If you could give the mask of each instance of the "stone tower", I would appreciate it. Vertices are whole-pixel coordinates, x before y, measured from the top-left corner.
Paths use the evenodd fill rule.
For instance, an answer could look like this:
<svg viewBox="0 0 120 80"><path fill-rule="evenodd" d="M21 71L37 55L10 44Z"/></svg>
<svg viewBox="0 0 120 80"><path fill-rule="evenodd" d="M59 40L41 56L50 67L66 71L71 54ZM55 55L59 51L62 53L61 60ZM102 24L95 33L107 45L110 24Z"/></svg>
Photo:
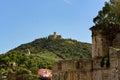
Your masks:
<svg viewBox="0 0 120 80"><path fill-rule="evenodd" d="M55 33L54 31L53 35L49 35L48 38L51 39L62 39L62 36L61 35L57 35L56 31Z"/></svg>
<svg viewBox="0 0 120 80"><path fill-rule="evenodd" d="M55 31L54 33L54 39L58 38L57 37L57 33Z"/></svg>

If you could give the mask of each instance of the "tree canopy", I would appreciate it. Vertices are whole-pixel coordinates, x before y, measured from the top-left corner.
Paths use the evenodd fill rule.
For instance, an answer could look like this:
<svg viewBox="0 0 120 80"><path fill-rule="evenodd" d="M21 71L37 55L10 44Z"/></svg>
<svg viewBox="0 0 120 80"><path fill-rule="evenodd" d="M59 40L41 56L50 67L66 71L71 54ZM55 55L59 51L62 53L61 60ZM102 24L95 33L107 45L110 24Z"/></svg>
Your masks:
<svg viewBox="0 0 120 80"><path fill-rule="evenodd" d="M93 19L93 21L95 24L96 25L91 28L92 29L93 28L102 27L103 25L107 27L107 26L112 25L118 25L119 27L120 23L120 0L110 0L109 2L105 2L105 6L102 8L103 9L99 11L97 16Z"/></svg>

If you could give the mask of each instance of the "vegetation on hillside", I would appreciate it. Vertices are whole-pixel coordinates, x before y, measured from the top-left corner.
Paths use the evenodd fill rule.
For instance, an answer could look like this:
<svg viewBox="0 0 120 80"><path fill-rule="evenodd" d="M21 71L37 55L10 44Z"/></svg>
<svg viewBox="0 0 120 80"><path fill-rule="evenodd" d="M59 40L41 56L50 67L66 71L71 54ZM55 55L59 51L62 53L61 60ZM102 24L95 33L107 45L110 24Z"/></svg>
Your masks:
<svg viewBox="0 0 120 80"><path fill-rule="evenodd" d="M31 54L38 54L42 55L46 53L55 53L53 54L57 56L57 59L69 59L67 60L71 59L75 59L86 58L90 58L91 56L91 44L79 42L75 40L67 39L55 39L41 38L42 39L37 39L34 41L30 43L26 44L22 44L22 45L18 47L11 51L18 51L22 53L26 53L26 54L28 53L28 49L29 49Z"/></svg>
<svg viewBox="0 0 120 80"><path fill-rule="evenodd" d="M31 78L35 75L37 74L39 68L47 68L51 69L52 68L52 64L57 61L62 60L78 59L83 58L91 58L91 44L79 42L75 40L67 39L55 39L43 38L39 38L41 39L37 39L32 42L25 44L23 44L16 48L4 54L1 54L0 57L0 75L10 76L13 75L18 75L23 77L27 75L28 76ZM24 80L26 78L22 79ZM37 76L36 77L37 79Z"/></svg>

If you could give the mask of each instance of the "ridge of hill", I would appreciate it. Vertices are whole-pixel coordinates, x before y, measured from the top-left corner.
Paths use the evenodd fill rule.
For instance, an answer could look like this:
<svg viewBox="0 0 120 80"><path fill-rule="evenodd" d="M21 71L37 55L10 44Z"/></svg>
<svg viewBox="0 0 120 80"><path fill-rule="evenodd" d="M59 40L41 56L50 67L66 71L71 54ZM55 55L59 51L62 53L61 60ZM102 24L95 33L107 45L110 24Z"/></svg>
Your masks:
<svg viewBox="0 0 120 80"><path fill-rule="evenodd" d="M46 37L47 38L43 38L37 39L29 43L25 44L23 44L12 50L10 51L18 51L22 53L29 54L37 54L42 55L48 53L52 53L61 59L65 60L68 59L66 60L70 59L74 59L87 58L91 58L91 44L77 41L78 40L66 39L50 39ZM47 58L47 55L46 56Z"/></svg>

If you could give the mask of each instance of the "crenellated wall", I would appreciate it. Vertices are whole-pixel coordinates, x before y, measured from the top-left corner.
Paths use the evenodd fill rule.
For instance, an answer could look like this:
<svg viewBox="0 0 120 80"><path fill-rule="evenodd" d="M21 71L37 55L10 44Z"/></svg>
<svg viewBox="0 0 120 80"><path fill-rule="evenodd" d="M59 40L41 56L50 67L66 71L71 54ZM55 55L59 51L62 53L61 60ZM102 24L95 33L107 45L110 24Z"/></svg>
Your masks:
<svg viewBox="0 0 120 80"><path fill-rule="evenodd" d="M62 61L58 62L53 65L53 80L88 80L89 77L89 80L92 80L92 60L86 60L88 59L84 60L70 60Z"/></svg>

